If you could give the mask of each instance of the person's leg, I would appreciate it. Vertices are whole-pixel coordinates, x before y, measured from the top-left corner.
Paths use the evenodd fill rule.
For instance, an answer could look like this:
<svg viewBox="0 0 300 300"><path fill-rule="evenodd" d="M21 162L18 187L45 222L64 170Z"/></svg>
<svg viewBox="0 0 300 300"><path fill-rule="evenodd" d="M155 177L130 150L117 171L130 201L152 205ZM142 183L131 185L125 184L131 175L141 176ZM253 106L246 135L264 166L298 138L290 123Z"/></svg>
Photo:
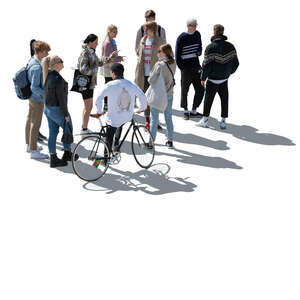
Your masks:
<svg viewBox="0 0 300 300"><path fill-rule="evenodd" d="M112 150L112 146L115 133L117 129L116 127L113 127L109 125L107 127L107 133L106 131L107 136L106 137L106 141L108 148L111 153Z"/></svg>
<svg viewBox="0 0 300 300"><path fill-rule="evenodd" d="M192 83L195 90L195 92L192 109L193 113L195 113L197 108L199 107L202 101L204 94L204 88L201 84L201 73L200 73L197 71L193 73L193 76Z"/></svg>
<svg viewBox="0 0 300 300"><path fill-rule="evenodd" d="M188 70L181 70L181 107L186 111L188 110L188 106L187 99L189 88L191 84L192 81L191 80L190 71Z"/></svg>
<svg viewBox="0 0 300 300"><path fill-rule="evenodd" d="M204 110L203 115L208 118L209 117L212 104L217 91L217 85L208 80L206 84L206 88L204 104Z"/></svg>
<svg viewBox="0 0 300 300"><path fill-rule="evenodd" d="M166 110L164 112L165 119L167 130L167 135L168 141L172 141L173 139L173 134L174 130L173 128L172 113L173 95L169 95L168 98L168 102Z"/></svg>
<svg viewBox="0 0 300 300"><path fill-rule="evenodd" d="M225 119L226 118L228 117L228 100L229 96L228 89L228 81L225 82L219 85L218 89L218 93L220 97L221 103L221 117Z"/></svg>
<svg viewBox="0 0 300 300"><path fill-rule="evenodd" d="M104 111L107 111L107 105L108 97L104 97ZM105 84L113 80L112 77L105 77Z"/></svg>
<svg viewBox="0 0 300 300"><path fill-rule="evenodd" d="M51 117L51 112L49 109L49 113L46 114L46 115L48 122L49 132L48 145L49 153L52 154L56 154L56 143L57 137L59 130L59 126Z"/></svg>
<svg viewBox="0 0 300 300"><path fill-rule="evenodd" d="M122 132L123 125L119 127L118 127L115 134L114 145L116 148L119 144Z"/></svg>
<svg viewBox="0 0 300 300"><path fill-rule="evenodd" d="M42 117L44 109L44 103L35 101L36 100L32 100L31 105L32 103L32 109L31 122L30 129L29 144L30 150L34 151L37 150L37 145L39 130L41 125Z"/></svg>
<svg viewBox="0 0 300 300"><path fill-rule="evenodd" d="M150 132L153 138L153 141L155 141L157 132L157 126L159 118L159 111L156 109L152 107L150 109L151 115Z"/></svg>
<svg viewBox="0 0 300 300"><path fill-rule="evenodd" d="M148 104L144 112L144 114L146 121L146 123L150 123L150 108ZM150 85L149 86L148 78L150 77L146 76L145 75L144 81L144 85L143 92L146 93L146 92Z"/></svg>
<svg viewBox="0 0 300 300"><path fill-rule="evenodd" d="M93 104L93 98L88 98L90 99L85 99L84 102L83 116L82 127L83 129L87 129L88 128L89 116L92 110Z"/></svg>
<svg viewBox="0 0 300 300"><path fill-rule="evenodd" d="M25 131L25 140L27 145L29 145L30 137L30 132L32 116L34 107L34 103L32 102L35 100L29 99L29 106L27 118L26 122Z"/></svg>
<svg viewBox="0 0 300 300"><path fill-rule="evenodd" d="M73 129L72 120L70 114L69 115L69 122L67 123L64 122L65 121L63 117L63 123L62 123L61 127L64 129L67 134L73 134L72 131L73 133ZM70 151L71 153L71 144L65 144L64 142L63 146L65 151Z"/></svg>

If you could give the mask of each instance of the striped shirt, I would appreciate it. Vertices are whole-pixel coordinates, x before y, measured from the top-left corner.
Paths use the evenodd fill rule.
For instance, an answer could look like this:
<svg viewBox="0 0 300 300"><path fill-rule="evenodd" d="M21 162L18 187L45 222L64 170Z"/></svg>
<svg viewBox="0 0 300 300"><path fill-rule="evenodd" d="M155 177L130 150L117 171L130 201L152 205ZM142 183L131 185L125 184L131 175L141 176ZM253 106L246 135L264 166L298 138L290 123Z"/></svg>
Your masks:
<svg viewBox="0 0 300 300"><path fill-rule="evenodd" d="M154 39L153 38L151 39L147 38L145 42L144 51L144 72L145 76L149 76L150 74L151 55L152 51L152 44Z"/></svg>

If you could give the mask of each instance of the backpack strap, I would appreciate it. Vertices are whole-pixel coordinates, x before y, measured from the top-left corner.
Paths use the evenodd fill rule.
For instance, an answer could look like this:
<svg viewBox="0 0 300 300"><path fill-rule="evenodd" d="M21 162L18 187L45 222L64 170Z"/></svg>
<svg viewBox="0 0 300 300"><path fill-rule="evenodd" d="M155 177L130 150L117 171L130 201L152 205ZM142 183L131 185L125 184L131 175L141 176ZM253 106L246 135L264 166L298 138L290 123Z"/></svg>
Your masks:
<svg viewBox="0 0 300 300"><path fill-rule="evenodd" d="M158 36L161 37L161 27L162 26L158 25Z"/></svg>
<svg viewBox="0 0 300 300"><path fill-rule="evenodd" d="M144 35L144 29L142 25L141 28L142 38Z"/></svg>
<svg viewBox="0 0 300 300"><path fill-rule="evenodd" d="M165 62L165 63L172 75L173 81L173 86L175 86L175 80L174 75L171 69L168 64L168 63Z"/></svg>

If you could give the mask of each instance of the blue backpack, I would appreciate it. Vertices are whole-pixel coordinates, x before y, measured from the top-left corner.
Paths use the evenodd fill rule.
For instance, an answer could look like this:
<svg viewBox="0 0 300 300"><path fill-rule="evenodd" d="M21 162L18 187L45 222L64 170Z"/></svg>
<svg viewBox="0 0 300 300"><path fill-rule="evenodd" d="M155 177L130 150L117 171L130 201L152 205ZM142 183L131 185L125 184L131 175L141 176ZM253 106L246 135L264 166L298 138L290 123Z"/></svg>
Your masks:
<svg viewBox="0 0 300 300"><path fill-rule="evenodd" d="M28 74L27 76L28 68L27 70L28 64L27 66L20 69L15 75L13 79L14 84L17 97L23 100L29 99L32 93L31 88L30 89L31 84L28 79Z"/></svg>

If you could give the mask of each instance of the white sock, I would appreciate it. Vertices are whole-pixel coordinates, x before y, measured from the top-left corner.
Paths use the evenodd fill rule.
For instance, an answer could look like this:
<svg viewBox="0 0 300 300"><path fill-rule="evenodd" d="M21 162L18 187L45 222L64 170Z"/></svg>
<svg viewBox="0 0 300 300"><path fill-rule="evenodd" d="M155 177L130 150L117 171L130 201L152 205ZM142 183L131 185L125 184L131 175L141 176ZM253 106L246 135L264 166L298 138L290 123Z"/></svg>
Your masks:
<svg viewBox="0 0 300 300"><path fill-rule="evenodd" d="M226 120L227 119L222 117L221 120L221 122L225 122Z"/></svg>
<svg viewBox="0 0 300 300"><path fill-rule="evenodd" d="M184 110L184 113L189 113L189 111L188 110Z"/></svg>
<svg viewBox="0 0 300 300"><path fill-rule="evenodd" d="M191 114L196 114L198 112L195 110L190 111L193 113Z"/></svg>
<svg viewBox="0 0 300 300"><path fill-rule="evenodd" d="M204 116L203 119L204 122L208 121L208 117Z"/></svg>

